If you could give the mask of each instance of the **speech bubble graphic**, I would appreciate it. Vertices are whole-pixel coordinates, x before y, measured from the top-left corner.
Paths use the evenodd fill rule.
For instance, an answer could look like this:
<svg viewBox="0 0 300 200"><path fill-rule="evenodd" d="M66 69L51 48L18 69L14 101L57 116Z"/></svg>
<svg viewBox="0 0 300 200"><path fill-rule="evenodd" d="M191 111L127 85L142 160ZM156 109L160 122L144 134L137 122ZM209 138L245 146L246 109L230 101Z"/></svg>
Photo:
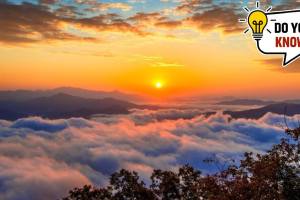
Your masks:
<svg viewBox="0 0 300 200"><path fill-rule="evenodd" d="M239 19L239 22L248 23L249 28L244 31L245 34L251 29L253 34L253 38L256 40L256 44L259 51L264 54L280 54L284 55L282 66L284 67L296 60L300 55L300 10L287 10L283 11L271 12L273 6L270 6L266 11L260 10L260 2L256 0L256 8L251 11L248 7L243 7L244 11L246 11L248 15L247 19Z"/></svg>
<svg viewBox="0 0 300 200"><path fill-rule="evenodd" d="M268 21L265 27L263 35L261 39L256 39L257 43L257 49L264 54L283 54L284 56L282 65L286 66L296 60L300 55L300 10L290 10L286 11L274 12L264 14L267 16Z"/></svg>

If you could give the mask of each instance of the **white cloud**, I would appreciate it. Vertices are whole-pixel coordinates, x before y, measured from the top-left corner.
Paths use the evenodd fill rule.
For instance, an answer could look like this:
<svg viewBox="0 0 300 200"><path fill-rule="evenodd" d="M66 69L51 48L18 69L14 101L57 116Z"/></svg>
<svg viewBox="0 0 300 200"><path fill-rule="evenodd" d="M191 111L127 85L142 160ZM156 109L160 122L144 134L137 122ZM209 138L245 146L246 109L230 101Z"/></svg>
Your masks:
<svg viewBox="0 0 300 200"><path fill-rule="evenodd" d="M121 168L125 168L138 171L144 177L149 176L153 168L172 169L187 163L200 168L205 172L211 171L210 167L201 161L210 156L214 155L221 159L232 158L239 158L246 151L260 152L268 148L282 137L283 129L273 125L283 121L283 117L275 114L268 114L258 120L232 119L228 116L218 113L209 117L202 116L198 110L170 110L144 111L137 111L127 116L117 116L107 119L100 118L93 120L77 119L55 120L47 120L35 117L18 120L14 122L0 121L0 180L1 194L5 195L5 199L12 200L18 199L17 194L22 194L25 199L41 199L39 195L46 194L43 199L53 199L65 195L68 189L88 183L102 185L106 183L108 175ZM297 115L294 119L290 118L287 120L296 122Z"/></svg>

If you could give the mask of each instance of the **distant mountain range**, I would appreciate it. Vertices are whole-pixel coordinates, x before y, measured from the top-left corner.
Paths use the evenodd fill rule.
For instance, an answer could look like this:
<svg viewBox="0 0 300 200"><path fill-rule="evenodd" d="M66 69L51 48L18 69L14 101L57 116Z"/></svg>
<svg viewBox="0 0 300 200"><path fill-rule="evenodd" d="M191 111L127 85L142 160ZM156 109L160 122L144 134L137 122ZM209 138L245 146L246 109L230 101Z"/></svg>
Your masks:
<svg viewBox="0 0 300 200"><path fill-rule="evenodd" d="M150 109L154 109L159 108L156 106L140 105L128 102L129 101L120 100L112 98L95 99L78 97L67 94L61 93L55 94L51 96L47 96L34 98L29 98L28 94L26 91L23 96L21 95L17 97L8 98L4 98L4 95L0 101L0 119L11 120L17 120L15 119L31 116L39 116L52 119L78 117L88 118L95 114L129 114L129 109L136 108L143 109L145 108ZM33 91L33 96L37 96Z"/></svg>
<svg viewBox="0 0 300 200"><path fill-rule="evenodd" d="M267 105L275 103L275 101L266 101L254 99L233 99L235 100L230 100L218 102L217 105L243 105L247 106L256 105Z"/></svg>
<svg viewBox="0 0 300 200"><path fill-rule="evenodd" d="M142 105L143 98L138 96L122 93L117 91L113 92L94 91L77 88L64 87L48 90L41 90L33 91L27 90L5 91L0 91L0 119L13 120L30 116L38 116L53 119L77 117L89 118L93 115L100 114L126 114L130 113L130 109L136 108L139 109L159 109L159 106L146 105ZM259 108L240 111L227 111L223 112L230 115L234 118L242 118L257 119L269 112L291 116L296 114L300 114L300 100L287 100L283 102L267 101L252 99L234 99L232 100L227 100L217 103L219 105L250 105L263 106Z"/></svg>
<svg viewBox="0 0 300 200"><path fill-rule="evenodd" d="M252 109L241 111L226 111L223 113L231 115L234 118L242 118L253 119L257 119L261 117L270 112L272 113L284 115L291 116L298 114L300 114L300 104L288 103L277 103L265 106L256 109Z"/></svg>
<svg viewBox="0 0 300 200"><path fill-rule="evenodd" d="M298 99L287 100L279 101L268 101L256 99L230 99L232 100L227 100L221 101L215 104L220 105L235 105L254 106L264 106L272 104L281 103L296 104L300 104L300 100Z"/></svg>
<svg viewBox="0 0 300 200"><path fill-rule="evenodd" d="M57 94L61 94L61 93L84 98L96 99L111 98L120 99L126 101L138 102L142 102L144 99L143 97L136 95L128 94L117 91L108 92L104 91L97 91L71 87L61 87L57 88L48 90L26 90L4 91L0 91L0 101L22 101L29 100L41 97L49 97Z"/></svg>

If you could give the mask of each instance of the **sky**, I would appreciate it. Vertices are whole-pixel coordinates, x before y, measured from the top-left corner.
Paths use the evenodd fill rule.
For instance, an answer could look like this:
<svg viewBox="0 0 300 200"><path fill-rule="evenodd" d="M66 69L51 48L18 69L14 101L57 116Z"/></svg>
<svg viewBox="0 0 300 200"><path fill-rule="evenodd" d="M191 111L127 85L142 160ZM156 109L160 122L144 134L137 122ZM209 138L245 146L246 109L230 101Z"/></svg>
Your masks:
<svg viewBox="0 0 300 200"><path fill-rule="evenodd" d="M46 89L67 86L109 91L116 90L148 96L152 98L166 99L170 97L197 96L230 96L256 98L281 99L300 98L299 86L300 82L300 59L286 68L281 67L282 57L261 55L256 48L250 33L244 34L247 25L238 22L238 18L245 18L244 6L254 10L255 1L175 0L117 0L113 1L83 0L46 0L34 1L0 0L0 90L31 89ZM201 161L208 158L214 158L224 164L233 159L240 160L244 152L263 153L284 136L284 116L269 113L258 119L235 119L223 113L219 108L212 110L216 105L198 104L198 102L179 108L164 108L156 110L133 110L127 115L119 115L101 116L90 119L76 118L51 120L39 117L22 118L14 121L0 120L0 198L11 200L21 200L58 199L66 195L69 189L87 184L106 186L110 174L123 168L136 171L146 182L153 169L174 170L183 165L188 163L205 173L211 173L219 170ZM273 11L300 8L300 1L261 1L262 10L273 6ZM300 114L293 117L286 117L287 124L292 127L297 124ZM244 109L244 107L234 106L225 110ZM216 110L216 113L208 116L202 113Z"/></svg>
<svg viewBox="0 0 300 200"><path fill-rule="evenodd" d="M272 98L299 98L300 73L300 61L296 61L287 68L281 68L281 56L269 56L261 55L257 50L250 34L242 34L247 26L238 22L239 18L246 17L246 13L242 10L243 5L253 10L255 1L178 0L117 0L113 1L81 0L46 0L34 1L0 0L0 90L23 89L46 89L64 86L68 86L99 90L117 90L156 97L175 97L188 95L211 96L209 95ZM272 6L274 10L280 10L300 7L300 3L295 1L261 1L262 10Z"/></svg>

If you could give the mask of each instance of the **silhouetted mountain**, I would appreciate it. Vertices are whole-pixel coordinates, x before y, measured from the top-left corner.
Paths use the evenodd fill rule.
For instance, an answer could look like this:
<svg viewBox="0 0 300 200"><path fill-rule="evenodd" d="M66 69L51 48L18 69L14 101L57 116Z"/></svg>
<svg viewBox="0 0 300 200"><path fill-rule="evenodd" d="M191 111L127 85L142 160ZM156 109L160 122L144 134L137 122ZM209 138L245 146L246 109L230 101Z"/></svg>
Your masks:
<svg viewBox="0 0 300 200"><path fill-rule="evenodd" d="M265 106L260 108L247 110L241 111L227 111L223 113L231 115L234 118L242 118L253 119L257 119L263 116L267 113L269 112L277 114L287 115L288 116L292 116L298 114L300 114L300 104L280 103L276 103L278 104L273 104Z"/></svg>
<svg viewBox="0 0 300 200"><path fill-rule="evenodd" d="M217 105L246 105L244 106L248 105L250 106L253 105L267 105L275 103L274 101L266 101L254 99L237 99L233 100L223 101L217 103Z"/></svg>
<svg viewBox="0 0 300 200"><path fill-rule="evenodd" d="M144 100L143 97L137 95L129 94L117 91L106 92L104 91L97 91L84 89L71 87L62 87L54 89L53 88L52 92L68 94L74 96L76 96L84 98L101 99L106 98L112 98L124 100L126 101L139 102L143 100Z"/></svg>
<svg viewBox="0 0 300 200"><path fill-rule="evenodd" d="M87 118L95 114L129 114L129 109L136 108L147 108L152 109L156 108L155 106L139 105L135 104L125 101L112 98L96 99L89 99L78 97L73 96L66 94L61 93L48 97L41 97L33 99L22 101L16 101L0 100L0 119L13 120L23 117L34 116L39 116L52 119L62 118L79 117Z"/></svg>
<svg viewBox="0 0 300 200"><path fill-rule="evenodd" d="M294 99L290 100L286 100L283 102L287 103L296 104L300 104L300 100L298 99Z"/></svg>
<svg viewBox="0 0 300 200"><path fill-rule="evenodd" d="M144 99L142 97L135 95L127 94L117 91L108 92L102 91L96 91L70 87L59 87L61 88L57 88L49 90L26 90L4 91L0 91L0 100L19 101L29 100L41 97L49 97L57 94L62 93L74 96L85 98L95 99L112 98L124 100L127 101L140 102Z"/></svg>

